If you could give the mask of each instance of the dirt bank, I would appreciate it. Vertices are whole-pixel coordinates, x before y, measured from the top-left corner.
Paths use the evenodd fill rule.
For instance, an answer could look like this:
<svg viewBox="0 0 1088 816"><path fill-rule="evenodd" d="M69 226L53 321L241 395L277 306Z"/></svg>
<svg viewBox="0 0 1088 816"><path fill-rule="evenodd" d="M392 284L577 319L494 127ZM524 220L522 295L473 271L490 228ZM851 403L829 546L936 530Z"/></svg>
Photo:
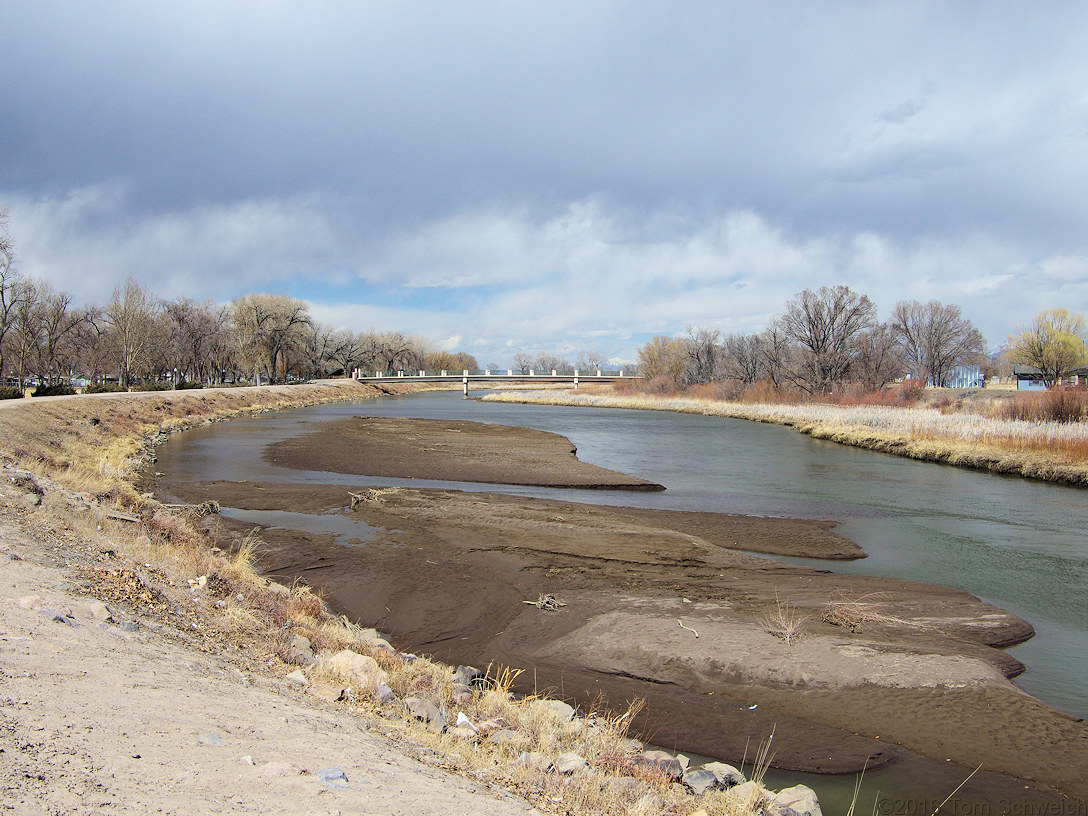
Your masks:
<svg viewBox="0 0 1088 816"><path fill-rule="evenodd" d="M242 671L224 655L203 652L166 627L136 618L113 603L114 619L96 617L95 597L68 571L47 563L55 558L68 563L75 554L64 545L51 558L45 544L0 520L0 685L0 812L19 814L273 813L494 814L541 814L539 810L507 792L460 777L410 757L384 736L305 694L299 687L261 673Z"/></svg>
<svg viewBox="0 0 1088 816"><path fill-rule="evenodd" d="M715 514L668 514L494 495L400 489L367 492L352 514L345 486L235 483L173 484L165 481L158 488L193 501L214 497L228 507L345 513L378 529L363 546L328 535L266 529L261 566L268 574L318 585L338 609L392 634L400 644L452 661L497 661L528 669L523 690L552 688L564 696L585 700L601 693L616 701L645 696L650 714L641 724L659 742L714 756L738 759L774 729L777 766L840 773L890 761L898 750L886 739L934 757L1037 780L1085 798L1088 788L1078 770L1088 765L1088 730L1085 725L1023 694L1006 679L1023 668L996 647L1031 636L1029 624L965 593L915 582L842 575L784 564L726 549L722 542L734 537L717 529ZM307 445L269 451L284 466L290 450L306 452L305 466L345 460L368 474L387 466L399 447L370 437L367 457L358 456L352 438L320 433L306 437ZM778 524L764 530L782 551L800 551L812 529ZM525 603L550 592L567 605L551 612ZM217 522L225 539L249 526L225 517ZM524 446L510 444L502 461L513 470ZM409 429L400 424L388 431L402 438Z"/></svg>

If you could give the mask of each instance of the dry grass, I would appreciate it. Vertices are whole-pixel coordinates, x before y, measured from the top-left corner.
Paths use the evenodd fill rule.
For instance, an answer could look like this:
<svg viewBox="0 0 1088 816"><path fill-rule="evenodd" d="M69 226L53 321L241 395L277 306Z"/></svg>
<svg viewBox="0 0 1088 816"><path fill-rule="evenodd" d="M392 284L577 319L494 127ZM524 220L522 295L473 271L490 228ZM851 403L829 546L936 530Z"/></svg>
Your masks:
<svg viewBox="0 0 1088 816"><path fill-rule="evenodd" d="M1088 422L1069 422L1012 420L963 410L949 411L938 406L901 407L878 405L788 404L747 403L641 394L584 394L571 391L546 395L486 395L485 400L668 411L727 417L791 426L813 437L912 458L1078 485L1088 485Z"/></svg>
<svg viewBox="0 0 1088 816"><path fill-rule="evenodd" d="M775 607L768 611L757 616L757 620L762 624L767 632L783 640L787 645L791 645L803 635L810 615L801 613L788 599L784 601L780 600L776 589L775 598Z"/></svg>
<svg viewBox="0 0 1088 816"><path fill-rule="evenodd" d="M367 396L371 389L347 383L340 386L145 394L106 399L77 398L29 403L0 411L0 460L31 471L44 493L42 506L32 511L33 532L86 577L89 592L130 609L135 615L171 623L173 632L200 648L223 655L247 671L287 675L298 635L307 638L320 662L306 669L315 692L332 684L334 704L421 757L475 779L519 791L547 812L587 816L610 814L744 816L760 809L762 792L742 802L725 790L694 798L662 773L634 765L627 730L643 703L633 700L624 711L598 708L568 722L539 697L517 698L509 692L519 669L490 666L486 681L467 692L455 684L451 668L428 659L398 652L374 633L330 612L320 597L303 584L287 588L260 577L253 560L259 542L251 535L222 550L196 513L166 507L138 491L135 480L141 468L153 460L155 446L169 431L248 413ZM380 703L372 681L361 685L335 672L325 658L345 649L374 660L397 700ZM476 728L436 734L411 718L401 701L410 696L427 699L444 712L451 726L462 713ZM568 777L549 771L552 758L568 750L585 757L589 769Z"/></svg>

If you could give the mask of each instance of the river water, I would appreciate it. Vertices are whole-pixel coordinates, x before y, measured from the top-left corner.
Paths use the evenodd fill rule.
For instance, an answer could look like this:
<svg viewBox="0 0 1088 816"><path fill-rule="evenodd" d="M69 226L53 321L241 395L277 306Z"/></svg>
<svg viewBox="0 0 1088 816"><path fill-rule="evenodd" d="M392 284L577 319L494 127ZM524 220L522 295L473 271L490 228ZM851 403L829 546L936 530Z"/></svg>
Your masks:
<svg viewBox="0 0 1088 816"><path fill-rule="evenodd" d="M1009 651L1029 667L1016 683L1044 701L1081 717L1088 713L1088 491L909 460L812 439L788 428L730 419L658 412L489 403L462 399L460 394L436 393L272 414L189 431L160 450L158 467L176 477L196 479L237 479L456 487L606 504L839 520L838 531L859 543L871 557L850 563L786 559L841 571L922 580L962 589L1024 617L1036 627L1037 637ZM664 484L665 492L584 491L366 478L274 468L260 460L260 449L270 442L303 432L309 424L357 415L459 419L529 427L561 434L577 445L579 459ZM963 777L962 771L917 758L868 774L864 794L905 797L949 793ZM831 814L853 788L853 781L804 776ZM248 520L292 528L316 529L322 517L272 519L249 513ZM1006 791L992 797L967 785L956 802L996 805L1008 801ZM790 784L799 774L772 775L774 784ZM342 535L343 517L330 516L331 531Z"/></svg>

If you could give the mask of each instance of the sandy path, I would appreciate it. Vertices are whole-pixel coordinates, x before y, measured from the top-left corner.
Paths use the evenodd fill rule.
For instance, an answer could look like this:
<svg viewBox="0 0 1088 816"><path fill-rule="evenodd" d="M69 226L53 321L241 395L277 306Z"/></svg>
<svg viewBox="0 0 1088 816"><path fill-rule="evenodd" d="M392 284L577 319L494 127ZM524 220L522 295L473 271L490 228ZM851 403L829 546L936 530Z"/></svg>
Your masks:
<svg viewBox="0 0 1088 816"><path fill-rule="evenodd" d="M323 710L280 681L246 676L223 660L188 648L176 639L142 624L131 633L120 626L126 615L114 609L118 622L101 622L91 612L94 599L76 594L60 569L36 564L37 544L10 525L0 524L0 811L21 814L269 813L462 814L532 814L540 812L519 799L411 759L350 717ZM341 787L324 783L318 773L329 768L340 768L346 777ZM71 622L53 620L62 612Z"/></svg>

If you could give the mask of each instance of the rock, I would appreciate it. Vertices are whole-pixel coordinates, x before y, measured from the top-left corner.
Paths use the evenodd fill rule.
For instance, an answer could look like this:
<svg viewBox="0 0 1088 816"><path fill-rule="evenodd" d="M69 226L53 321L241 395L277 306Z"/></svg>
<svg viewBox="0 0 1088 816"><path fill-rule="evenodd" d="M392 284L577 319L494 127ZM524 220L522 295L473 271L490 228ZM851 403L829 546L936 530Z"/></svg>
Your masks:
<svg viewBox="0 0 1088 816"><path fill-rule="evenodd" d="M345 772L340 767L330 767L319 771L317 776L327 787L339 789L345 789L350 786Z"/></svg>
<svg viewBox="0 0 1088 816"><path fill-rule="evenodd" d="M705 770L714 774L718 783L717 788L728 789L742 784L747 781L743 773L733 766L725 763L717 762L711 762L700 766L699 770Z"/></svg>
<svg viewBox="0 0 1088 816"><path fill-rule="evenodd" d="M746 808L754 810L765 801L765 791L759 784L753 781L747 781L730 789L729 794L731 800L741 806L742 809Z"/></svg>
<svg viewBox="0 0 1088 816"><path fill-rule="evenodd" d="M375 637L373 638L369 638L361 639L361 644L372 649L380 649L391 652L396 652L395 648L385 639L381 637Z"/></svg>
<svg viewBox="0 0 1088 816"><path fill-rule="evenodd" d="M486 677L484 673L474 667L463 665L459 665L453 674L454 683L469 687L483 685L486 681Z"/></svg>
<svg viewBox="0 0 1088 816"><path fill-rule="evenodd" d="M446 716L437 705L430 701L414 697L408 697L404 702L410 714L427 725L428 729L437 734L445 732L447 722Z"/></svg>
<svg viewBox="0 0 1088 816"><path fill-rule="evenodd" d="M543 707L550 711L555 717L561 721L566 722L572 721L576 713L575 709L567 703L557 700L546 700L542 702Z"/></svg>
<svg viewBox="0 0 1088 816"><path fill-rule="evenodd" d="M274 761L265 764L262 769L261 774L265 778L296 776L304 774L308 771L295 763L279 761Z"/></svg>
<svg viewBox="0 0 1088 816"><path fill-rule="evenodd" d="M381 681L378 685L375 691L375 697L380 703L385 704L392 702L396 700L396 696L392 689L385 683Z"/></svg>
<svg viewBox="0 0 1088 816"><path fill-rule="evenodd" d="M542 752L536 751L530 751L528 752L522 752L515 761L515 764L523 765L538 770L542 770L551 764L549 757Z"/></svg>
<svg viewBox="0 0 1088 816"><path fill-rule="evenodd" d="M789 788L783 789L769 799L766 809L770 816L822 816L822 812L815 793L812 789L804 785L796 785Z"/></svg>
<svg viewBox="0 0 1088 816"><path fill-rule="evenodd" d="M683 766L680 760L667 752L659 750L648 750L636 755L631 760L637 765L658 770L675 780L681 779L684 772Z"/></svg>
<svg viewBox="0 0 1088 816"><path fill-rule="evenodd" d="M44 602L41 596L37 595L29 595L21 597L16 600L16 604L21 608L25 610L35 610L41 608Z"/></svg>
<svg viewBox="0 0 1088 816"><path fill-rule="evenodd" d="M210 732L199 737L198 742L201 745L217 747L223 745L223 740L221 736L214 732Z"/></svg>
<svg viewBox="0 0 1088 816"><path fill-rule="evenodd" d="M454 683L451 695L452 700L456 703L461 704L465 704L469 702L473 699L474 693L473 689L467 685L459 683Z"/></svg>
<svg viewBox="0 0 1088 816"><path fill-rule="evenodd" d="M79 625L73 617L70 610L66 610L62 611L54 609L42 608L37 611L49 618L53 622L65 624L74 627Z"/></svg>
<svg viewBox="0 0 1088 816"><path fill-rule="evenodd" d="M286 681L295 685L304 686L308 685L310 681L301 669L297 669L286 675L285 679Z"/></svg>
<svg viewBox="0 0 1088 816"><path fill-rule="evenodd" d="M512 729L499 729L488 734L488 739L492 744L507 746L520 746L528 743L528 738L524 735L517 731Z"/></svg>
<svg viewBox="0 0 1088 816"><path fill-rule="evenodd" d="M623 738L620 742L621 749L628 753L637 753L645 749L644 743L639 740L632 738Z"/></svg>
<svg viewBox="0 0 1088 816"><path fill-rule="evenodd" d="M478 732L469 726L461 725L448 729L447 733L462 739L471 740L479 738Z"/></svg>
<svg viewBox="0 0 1088 816"><path fill-rule="evenodd" d="M745 782L744 775L731 765L724 763L709 763L685 772L682 780L685 788L689 788L693 793L698 794L713 790L727 790Z"/></svg>
<svg viewBox="0 0 1088 816"><path fill-rule="evenodd" d="M340 701L346 698L345 689L337 685L333 685L322 683L312 683L307 690L310 695L324 702L331 703Z"/></svg>
<svg viewBox="0 0 1088 816"><path fill-rule="evenodd" d="M339 676L346 682L363 690L372 691L381 683L386 683L388 679L387 674L378 665L374 658L358 654L350 650L343 650L331 656L323 656L321 662L327 670Z"/></svg>
<svg viewBox="0 0 1088 816"><path fill-rule="evenodd" d="M134 621L125 621L119 624L119 628L123 631L128 632L135 632L139 631L139 624Z"/></svg>
<svg viewBox="0 0 1088 816"><path fill-rule="evenodd" d="M552 771L556 773L567 775L572 774L587 767L587 762L583 757L576 753L572 752L565 752L557 756L552 763Z"/></svg>
<svg viewBox="0 0 1088 816"><path fill-rule="evenodd" d="M634 777L628 776L620 776L622 777L608 778L604 780L604 787L613 794L631 800L637 800L643 795L644 789L642 781Z"/></svg>
<svg viewBox="0 0 1088 816"><path fill-rule="evenodd" d="M288 662L296 665L311 666L317 663L309 638L299 634L295 634L289 639L286 658Z"/></svg>
<svg viewBox="0 0 1088 816"><path fill-rule="evenodd" d="M40 494L34 493L29 493L19 497L19 505L28 510L33 510L42 504L42 498Z"/></svg>
<svg viewBox="0 0 1088 816"><path fill-rule="evenodd" d="M109 622L113 621L113 617L109 608L103 602L95 601L89 605L91 615L97 620L105 622Z"/></svg>
<svg viewBox="0 0 1088 816"><path fill-rule="evenodd" d="M722 787L719 783L717 778L713 772L703 769L695 769L685 773L682 778L682 782L685 788L695 795L701 795L709 791L718 789Z"/></svg>

